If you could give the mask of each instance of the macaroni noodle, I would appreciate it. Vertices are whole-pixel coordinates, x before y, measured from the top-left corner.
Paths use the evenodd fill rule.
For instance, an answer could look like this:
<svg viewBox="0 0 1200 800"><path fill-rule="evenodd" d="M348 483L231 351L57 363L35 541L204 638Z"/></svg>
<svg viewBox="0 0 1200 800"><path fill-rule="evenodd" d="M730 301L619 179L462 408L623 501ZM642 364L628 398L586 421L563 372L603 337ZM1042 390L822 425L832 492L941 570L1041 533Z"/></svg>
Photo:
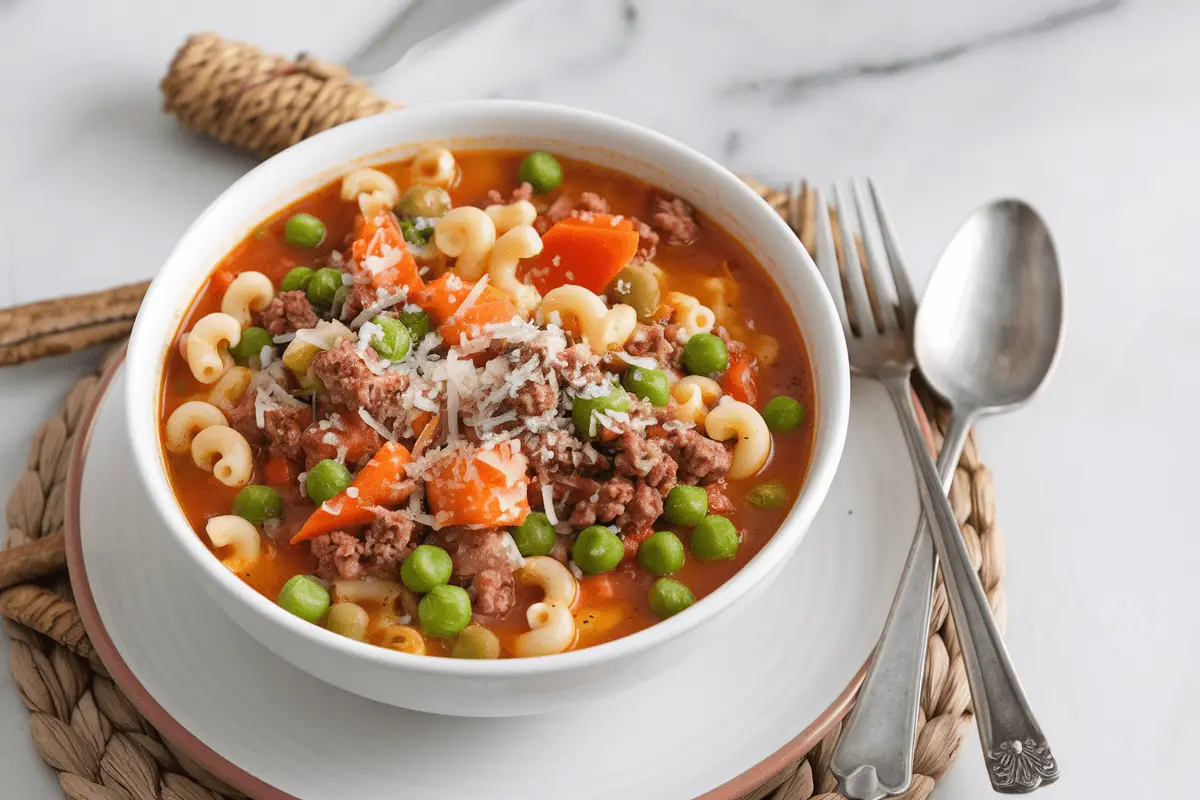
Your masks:
<svg viewBox="0 0 1200 800"><path fill-rule="evenodd" d="M467 205L449 210L435 225L434 238L437 248L446 255L457 258L453 271L465 280L476 280L482 276L486 268L488 254L496 242L496 227L491 218L482 210Z"/></svg>
<svg viewBox="0 0 1200 800"><path fill-rule="evenodd" d="M347 201L357 199L360 210L366 219L372 219L382 211L390 210L397 204L400 198L399 189L394 179L379 170L364 168L355 171L344 176L341 187L341 199Z"/></svg>
<svg viewBox="0 0 1200 800"><path fill-rule="evenodd" d="M234 406L241 400L251 381L253 373L247 367L235 366L227 371L213 386L208 398L209 402L227 414L231 413Z"/></svg>
<svg viewBox="0 0 1200 800"><path fill-rule="evenodd" d="M260 272L246 271L237 275L227 288L222 300L221 311L237 320L241 328L249 326L252 311L261 311L270 303L275 294L274 287L270 279Z"/></svg>
<svg viewBox="0 0 1200 800"><path fill-rule="evenodd" d="M213 546L217 548L229 548L229 552L220 559L228 569L236 573L246 572L258 562L261 556L261 542L259 532L252 523L242 517L233 514L213 517L207 521L205 530Z"/></svg>
<svg viewBox="0 0 1200 800"><path fill-rule="evenodd" d="M720 441L737 437L733 449L731 466L726 478L735 479L749 477L755 474L767 463L772 447L772 438L764 420L753 407L745 403L726 398L710 411L705 421L705 430L710 438Z"/></svg>
<svg viewBox="0 0 1200 800"><path fill-rule="evenodd" d="M488 262L489 284L511 296L515 306L526 316L538 307L541 298L537 289L518 280L516 273L518 264L521 259L535 256L542 251L542 242L536 231L530 225L520 225L511 229L499 237L491 251Z"/></svg>
<svg viewBox="0 0 1200 800"><path fill-rule="evenodd" d="M708 333L712 331L716 319L713 311L706 306L700 304L696 297L678 292L672 291L666 293L663 303L675 311L675 322L683 328L689 338L698 333Z"/></svg>
<svg viewBox="0 0 1200 800"><path fill-rule="evenodd" d="M209 314L201 318L194 326L188 336L186 344L187 354L186 359L193 376L202 383L209 384L214 383L232 364L232 359L228 353L228 347L237 344L241 335L241 326L236 318L228 314L219 312Z"/></svg>
<svg viewBox="0 0 1200 800"><path fill-rule="evenodd" d="M174 453L182 453L190 451L193 440L197 433L207 428L227 425L226 418L220 409L210 403L198 400L191 400L182 404L169 416L165 426L165 445L168 451Z"/></svg>
<svg viewBox="0 0 1200 800"><path fill-rule="evenodd" d="M561 653L573 645L576 637L576 628L573 616L567 607L558 603L538 602L528 608L526 616L531 630L518 636L513 643L514 654L520 657L529 657Z"/></svg>
<svg viewBox="0 0 1200 800"><path fill-rule="evenodd" d="M417 655L424 654L426 649L424 636L413 627L406 625L392 625L387 628L380 639L379 644L386 648Z"/></svg>
<svg viewBox="0 0 1200 800"><path fill-rule="evenodd" d="M711 378L700 376L687 376L674 384L669 392L676 403L673 418L698 424L703 422L707 416L711 407L716 404L722 394L719 384Z"/></svg>
<svg viewBox="0 0 1200 800"><path fill-rule="evenodd" d="M484 211L492 220L498 233L502 234L520 226L532 225L537 217L536 208L528 201L519 201L506 205L496 204L487 206Z"/></svg>
<svg viewBox="0 0 1200 800"><path fill-rule="evenodd" d="M227 486L241 487L249 483L253 470L253 458L250 446L241 433L227 426L212 426L199 431L194 437L191 444L191 452L195 465L204 471L212 473L218 480Z"/></svg>
<svg viewBox="0 0 1200 800"><path fill-rule="evenodd" d="M617 349L623 346L637 325L636 311L628 305L619 304L609 308L593 293L587 289L576 285L565 285L553 289L544 296L539 311L539 319L544 320L557 311L565 325L573 321L577 323L584 339L594 353L602 355L611 349Z"/></svg>
<svg viewBox="0 0 1200 800"><path fill-rule="evenodd" d="M453 154L445 148L430 148L419 154L412 162L412 174L414 182L449 188L453 185L457 176L457 165Z"/></svg>

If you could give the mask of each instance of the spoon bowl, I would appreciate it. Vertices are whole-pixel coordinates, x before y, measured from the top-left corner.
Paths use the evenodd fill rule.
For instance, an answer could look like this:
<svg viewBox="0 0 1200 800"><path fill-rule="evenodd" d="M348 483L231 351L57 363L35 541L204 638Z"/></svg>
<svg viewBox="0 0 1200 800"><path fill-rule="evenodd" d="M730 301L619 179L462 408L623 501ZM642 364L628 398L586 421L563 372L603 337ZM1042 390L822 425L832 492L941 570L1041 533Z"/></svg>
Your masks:
<svg viewBox="0 0 1200 800"><path fill-rule="evenodd" d="M1015 408L1031 399L1052 371L1059 351L1064 328L1063 287L1057 254L1048 227L1033 208L1020 200L1004 199L987 203L967 220L946 248L931 277L915 323L915 349L918 364L930 387L957 409L993 412Z"/></svg>

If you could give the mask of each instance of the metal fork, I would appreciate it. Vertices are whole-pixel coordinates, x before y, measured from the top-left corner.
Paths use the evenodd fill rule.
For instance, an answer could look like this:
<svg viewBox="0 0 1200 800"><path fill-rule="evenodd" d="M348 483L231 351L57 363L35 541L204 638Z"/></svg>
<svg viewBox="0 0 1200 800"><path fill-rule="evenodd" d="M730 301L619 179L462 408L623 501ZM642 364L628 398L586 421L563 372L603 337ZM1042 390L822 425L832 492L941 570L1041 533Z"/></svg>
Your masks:
<svg viewBox="0 0 1200 800"><path fill-rule="evenodd" d="M834 298L847 339L851 368L854 373L883 382L896 408L914 464L930 459L912 400L910 377L915 365L913 329L917 305L894 231L873 183L869 182L870 210L858 185L850 185L862 233L856 234L851 219L855 215L838 186L834 188L834 207L830 210L818 191L814 209L790 202L793 227L799 228L801 213L815 221L816 262ZM927 649L932 595L937 569L933 538L923 529L925 518L920 521L893 603L866 676L832 758L831 769L838 776L840 792L854 800L874 800L903 793L911 783L920 698ZM953 536L961 535L945 498L958 460L947 447L936 464L942 492L931 495L925 482L918 480L927 517L937 524L953 526ZM835 239L830 220L831 212L837 214L840 236ZM869 227L870 219L882 240L882 250ZM897 301L894 305L884 287L893 285ZM930 508L937 500L946 508Z"/></svg>

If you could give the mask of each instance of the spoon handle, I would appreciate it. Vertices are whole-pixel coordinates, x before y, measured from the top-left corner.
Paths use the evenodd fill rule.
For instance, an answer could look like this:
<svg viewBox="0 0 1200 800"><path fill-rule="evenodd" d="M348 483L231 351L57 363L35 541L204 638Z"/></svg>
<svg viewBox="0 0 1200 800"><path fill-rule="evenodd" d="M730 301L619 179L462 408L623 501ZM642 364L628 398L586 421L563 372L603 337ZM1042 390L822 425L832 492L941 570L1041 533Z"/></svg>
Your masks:
<svg viewBox="0 0 1200 800"><path fill-rule="evenodd" d="M923 674L925 670L933 590L937 571L937 558L926 518L922 512L887 620L849 718L844 725L831 761L831 769L838 778L841 793L852 800L875 800L904 793L911 784ZM967 437L972 418L966 414L952 414L937 465L943 493L948 490ZM909 413L907 405L897 404L898 415Z"/></svg>
<svg viewBox="0 0 1200 800"><path fill-rule="evenodd" d="M989 777L995 791L1005 793L1028 793L1059 779L1058 765L1034 716L1012 664L978 576L973 567L948 500L943 493L936 468L925 447L911 395L908 375L890 375L882 378L898 407L902 404L906 411L898 416L918 473L918 489L932 532L963 657Z"/></svg>

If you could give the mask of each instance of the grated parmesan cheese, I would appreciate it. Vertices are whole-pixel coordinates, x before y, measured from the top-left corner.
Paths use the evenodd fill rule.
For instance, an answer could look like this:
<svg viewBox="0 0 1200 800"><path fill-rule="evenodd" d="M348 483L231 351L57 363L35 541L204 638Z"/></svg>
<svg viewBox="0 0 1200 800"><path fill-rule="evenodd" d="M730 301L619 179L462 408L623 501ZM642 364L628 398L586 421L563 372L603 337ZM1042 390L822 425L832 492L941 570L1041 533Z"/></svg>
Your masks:
<svg viewBox="0 0 1200 800"><path fill-rule="evenodd" d="M553 525L557 525L559 521L556 514L553 502L553 495L552 486L548 484L541 484L541 492L543 500L544 512L549 522Z"/></svg>
<svg viewBox="0 0 1200 800"><path fill-rule="evenodd" d="M389 441L396 441L392 433L379 422L364 408L359 407L358 414L361 419L370 427L377 432L384 438Z"/></svg>
<svg viewBox="0 0 1200 800"><path fill-rule="evenodd" d="M356 329L382 312L395 306L406 302L408 295L408 289L406 285L399 291L393 294L389 294L380 290L384 294L376 302L365 308L350 322L350 329Z"/></svg>

